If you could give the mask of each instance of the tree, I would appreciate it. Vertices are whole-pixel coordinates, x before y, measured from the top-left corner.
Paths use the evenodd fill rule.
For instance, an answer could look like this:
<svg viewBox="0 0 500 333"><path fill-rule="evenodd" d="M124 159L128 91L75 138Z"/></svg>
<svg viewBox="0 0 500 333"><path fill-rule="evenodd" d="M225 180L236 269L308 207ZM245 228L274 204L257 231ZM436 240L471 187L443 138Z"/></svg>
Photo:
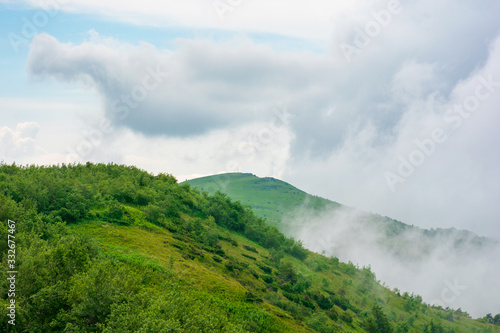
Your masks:
<svg viewBox="0 0 500 333"><path fill-rule="evenodd" d="M106 218L110 221L113 222L121 222L124 216L124 210L122 205L116 201L112 200L109 204L108 209L105 213Z"/></svg>
<svg viewBox="0 0 500 333"><path fill-rule="evenodd" d="M372 308L372 320L369 320L368 323L369 332L378 333L388 333L392 332L392 328L388 319L384 313L382 308L378 305L374 305Z"/></svg>
<svg viewBox="0 0 500 333"><path fill-rule="evenodd" d="M408 323L399 323L396 328L395 331L395 333L408 333L410 329L410 325L409 327Z"/></svg>
<svg viewBox="0 0 500 333"><path fill-rule="evenodd" d="M443 328L439 323L437 324L434 323L434 320L431 320L430 324L424 327L424 333L444 333L444 329Z"/></svg>
<svg viewBox="0 0 500 333"><path fill-rule="evenodd" d="M297 283L298 277L296 272L293 266L289 261L283 263L280 267L279 277L284 281L289 283L293 285L293 284Z"/></svg>
<svg viewBox="0 0 500 333"><path fill-rule="evenodd" d="M164 216L164 215L161 208L157 206L152 204L148 204L144 209L144 215L146 216L147 220L154 224L162 226L161 225L160 220L165 217Z"/></svg>

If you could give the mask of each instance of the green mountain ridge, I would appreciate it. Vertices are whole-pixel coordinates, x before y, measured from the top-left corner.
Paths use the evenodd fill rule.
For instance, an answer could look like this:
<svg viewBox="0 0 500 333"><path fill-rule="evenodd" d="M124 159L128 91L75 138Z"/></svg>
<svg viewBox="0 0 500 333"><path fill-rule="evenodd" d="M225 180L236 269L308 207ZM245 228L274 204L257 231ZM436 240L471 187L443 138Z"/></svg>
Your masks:
<svg viewBox="0 0 500 333"><path fill-rule="evenodd" d="M266 220L268 224L276 226L286 234L290 234L290 229L298 226L307 226L311 217L338 211L346 211L357 214L356 221L360 228L370 228L380 233L378 243L385 247L388 251L397 256L402 260L415 259L424 260L434 247L442 245L435 242L437 238L448 241L456 252L475 250L479 252L498 244L496 240L479 236L472 232L466 230L435 228L429 230L411 225L383 216L366 212L340 204L336 202L309 194L283 181L268 177L261 178L249 173L226 173L184 181L197 189L213 194L219 191L226 194L234 200L240 201L243 205L251 207L256 215Z"/></svg>
<svg viewBox="0 0 500 333"><path fill-rule="evenodd" d="M500 332L500 315L474 320L464 311L429 306L417 295L394 292L381 285L369 268L362 268L304 250L300 242L287 237L246 208L222 194L207 195L185 184L179 185L175 178L167 174L153 175L134 167L88 163L84 165L64 165L51 167L0 165L0 219L4 231L15 238L14 246L6 241L0 243L1 265L17 271L14 287L6 269L0 270L0 314L0 331L7 332L475 332Z"/></svg>
<svg viewBox="0 0 500 333"><path fill-rule="evenodd" d="M234 200L240 201L244 205L251 206L256 215L265 219L272 225L278 225L284 217L287 217L296 207L306 207L309 209L319 211L326 208L336 208L342 206L335 202L315 196L309 194L283 181L269 177L261 178L249 173L227 173L210 176L202 177L190 180L184 182L203 191L213 194L218 191L228 194Z"/></svg>

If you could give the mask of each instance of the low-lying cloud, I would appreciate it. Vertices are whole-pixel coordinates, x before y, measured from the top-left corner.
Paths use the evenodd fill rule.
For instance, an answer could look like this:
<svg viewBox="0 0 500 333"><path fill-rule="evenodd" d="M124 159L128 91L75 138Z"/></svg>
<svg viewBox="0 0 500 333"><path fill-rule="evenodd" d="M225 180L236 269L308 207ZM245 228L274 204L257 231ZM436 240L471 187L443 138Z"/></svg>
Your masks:
<svg viewBox="0 0 500 333"><path fill-rule="evenodd" d="M497 278L500 273L500 248L498 243L491 239L479 237L469 232L452 229L436 229L426 230L406 225L399 222L346 207L327 211L315 216L305 210L299 210L287 219L288 234L303 241L306 247L316 252L331 256L336 256L342 261L346 262L350 261L361 266L370 266L380 281L392 288L397 288L403 292L415 293L422 296L424 302L456 309L460 308L476 317L481 317L488 313L500 313L500 291L497 287Z"/></svg>

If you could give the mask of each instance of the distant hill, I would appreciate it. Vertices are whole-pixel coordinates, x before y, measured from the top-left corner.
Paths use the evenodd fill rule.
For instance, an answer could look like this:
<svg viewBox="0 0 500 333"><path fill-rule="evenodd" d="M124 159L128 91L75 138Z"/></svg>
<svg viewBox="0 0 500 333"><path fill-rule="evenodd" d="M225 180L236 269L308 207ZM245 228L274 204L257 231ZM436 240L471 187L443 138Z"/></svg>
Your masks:
<svg viewBox="0 0 500 333"><path fill-rule="evenodd" d="M437 228L428 230L414 226L386 217L366 212L311 195L285 182L271 178L260 178L251 174L232 173L205 177L186 181L193 187L212 194L218 191L225 193L231 198L251 207L256 215L266 220L269 225L275 226L286 235L301 240L305 247L315 252L336 257L345 262L351 261L362 266L370 266L380 279L392 287L422 295L427 302L452 307L461 307L473 312L476 316L483 315L492 308L496 311L500 310L499 298L500 292L495 281L488 277L500 274L499 260L500 248L495 240L485 237L481 237L469 231L452 228L446 229ZM456 291L459 297L443 297L443 292L446 292L451 280L465 289Z"/></svg>
<svg viewBox="0 0 500 333"><path fill-rule="evenodd" d="M249 173L228 173L192 179L185 182L202 191L206 191L211 194L219 191L228 195L234 200L240 201L243 205L250 206L256 215L265 219L271 225L279 226L285 217L289 217L292 212L298 207L304 207L310 211L318 213L326 209L331 209L341 207L341 205L335 202L309 194L283 181L271 177L261 178Z"/></svg>
<svg viewBox="0 0 500 333"><path fill-rule="evenodd" d="M378 233L378 242L403 260L419 258L425 259L425 254L430 253L433 248L441 245L443 238L458 252L463 251L480 250L490 247L496 243L494 240L484 237L480 237L473 233L465 230L445 229L440 228L428 230L417 227L386 217L361 211L330 200L309 194L283 181L269 177L261 178L249 173L226 173L189 180L185 182L198 189L213 194L218 191L226 194L234 200L240 201L243 205L251 207L255 214L264 219L271 225L277 226L282 232L289 233L297 228L306 227L311 223L311 217L317 217L334 214L341 211L343 215L356 216L352 220L353 227L368 229ZM327 242L326 238L319 242ZM439 245L435 240L440 239ZM318 244L319 247L327 244Z"/></svg>

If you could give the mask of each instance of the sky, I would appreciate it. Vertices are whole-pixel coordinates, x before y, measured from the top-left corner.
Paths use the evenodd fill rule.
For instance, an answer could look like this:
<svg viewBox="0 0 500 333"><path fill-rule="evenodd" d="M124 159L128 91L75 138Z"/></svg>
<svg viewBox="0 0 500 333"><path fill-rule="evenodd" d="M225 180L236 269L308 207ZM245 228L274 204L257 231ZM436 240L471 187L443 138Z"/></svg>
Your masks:
<svg viewBox="0 0 500 333"><path fill-rule="evenodd" d="M500 157L498 147L500 136L500 26L498 1L339 1L185 0L181 1L53 0L0 0L0 159L5 163L48 165L89 161L133 165L155 174L162 172L173 174L179 181L212 174L238 171L279 178L309 193L425 228L455 228L471 230L480 235L498 238L500 217Z"/></svg>

